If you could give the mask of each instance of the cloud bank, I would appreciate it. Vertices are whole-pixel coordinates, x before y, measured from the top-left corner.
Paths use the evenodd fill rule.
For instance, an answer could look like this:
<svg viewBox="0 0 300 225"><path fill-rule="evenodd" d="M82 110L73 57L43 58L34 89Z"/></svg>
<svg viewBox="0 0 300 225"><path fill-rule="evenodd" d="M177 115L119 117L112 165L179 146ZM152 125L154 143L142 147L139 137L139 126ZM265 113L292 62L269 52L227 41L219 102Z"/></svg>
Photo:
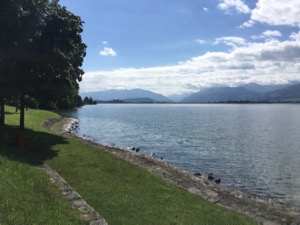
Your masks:
<svg viewBox="0 0 300 225"><path fill-rule="evenodd" d="M250 20L246 21L241 27L253 27L257 22L259 23L276 26L289 26L300 27L300 0L258 0L256 7L250 12L251 16ZM243 4L243 2L239 4L236 3L236 7ZM226 0L222 4L226 4ZM225 8L222 10L226 10Z"/></svg>
<svg viewBox="0 0 300 225"><path fill-rule="evenodd" d="M105 90L107 87L115 89L132 89L137 87L153 91L167 95L197 91L204 87L219 86L236 86L253 82L261 84L278 84L289 83L289 81L300 81L299 70L300 72L300 32L296 33L292 33L289 40L281 42L275 39L268 40L263 43L247 42L243 39L239 39L235 37L226 37L215 40L216 42L225 41L229 45L236 45L228 52L208 52L200 56L195 57L187 61L181 62L173 66L142 68L124 68L111 71L107 71L87 72L81 84L81 91L94 91ZM269 34L272 32L267 32L264 34Z"/></svg>
<svg viewBox="0 0 300 225"><path fill-rule="evenodd" d="M142 88L166 95L199 91L201 89L205 87L220 86L236 86L253 82L260 84L284 84L294 81L300 81L300 31L291 33L288 39L281 41L276 39L282 37L282 33L276 29L269 29L258 35L253 35L251 41L240 37L218 37L210 44L217 45L223 44L229 47L227 52L208 52L172 66L167 66L143 68L123 68L110 71L103 71L87 72L80 86L81 92L90 91L98 91L108 89L125 89ZM230 13L234 12L249 15L249 20L244 23L242 27L251 29L256 23L266 24L270 26L286 26L295 28L300 27L300 0L258 0L255 8L251 9L241 0L222 0L217 7L226 13ZM111 48L106 47L99 53L104 56L117 56L116 52ZM208 44L206 40L199 39L195 41L199 44Z"/></svg>
<svg viewBox="0 0 300 225"><path fill-rule="evenodd" d="M253 21L257 21L261 23L265 23L271 25L281 25L296 26L300 27L300 1L298 0L259 0L257 4L255 9L252 11L251 16L251 20Z"/></svg>

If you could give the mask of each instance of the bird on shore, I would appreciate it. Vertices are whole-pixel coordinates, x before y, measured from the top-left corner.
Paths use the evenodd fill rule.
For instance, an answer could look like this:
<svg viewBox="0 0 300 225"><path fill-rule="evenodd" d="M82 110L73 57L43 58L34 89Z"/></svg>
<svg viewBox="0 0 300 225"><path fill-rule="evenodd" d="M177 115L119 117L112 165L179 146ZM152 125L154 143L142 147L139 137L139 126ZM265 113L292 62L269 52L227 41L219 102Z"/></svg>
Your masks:
<svg viewBox="0 0 300 225"><path fill-rule="evenodd" d="M193 174L195 175L193 176L197 176L201 177L201 173L197 172Z"/></svg>
<svg viewBox="0 0 300 225"><path fill-rule="evenodd" d="M208 173L207 176L208 180L214 180L213 173Z"/></svg>
<svg viewBox="0 0 300 225"><path fill-rule="evenodd" d="M220 184L221 183L221 179L219 179L221 178L217 179L216 178L215 183Z"/></svg>

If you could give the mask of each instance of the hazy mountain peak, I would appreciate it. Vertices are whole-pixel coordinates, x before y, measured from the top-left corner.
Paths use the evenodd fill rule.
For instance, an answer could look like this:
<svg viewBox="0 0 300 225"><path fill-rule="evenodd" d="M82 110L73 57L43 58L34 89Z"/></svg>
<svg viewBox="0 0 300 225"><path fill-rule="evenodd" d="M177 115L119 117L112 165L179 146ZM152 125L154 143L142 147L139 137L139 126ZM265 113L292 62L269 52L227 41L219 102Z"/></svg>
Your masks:
<svg viewBox="0 0 300 225"><path fill-rule="evenodd" d="M118 89L112 89L104 91L92 92L86 92L80 93L81 98L82 97L87 97L85 96L91 97L95 100L102 101L110 101L116 99L122 100L127 99L138 99L147 98L152 99L157 102L170 102L170 99L160 94L145 90L136 88L136 89L129 90L123 89L122 90Z"/></svg>

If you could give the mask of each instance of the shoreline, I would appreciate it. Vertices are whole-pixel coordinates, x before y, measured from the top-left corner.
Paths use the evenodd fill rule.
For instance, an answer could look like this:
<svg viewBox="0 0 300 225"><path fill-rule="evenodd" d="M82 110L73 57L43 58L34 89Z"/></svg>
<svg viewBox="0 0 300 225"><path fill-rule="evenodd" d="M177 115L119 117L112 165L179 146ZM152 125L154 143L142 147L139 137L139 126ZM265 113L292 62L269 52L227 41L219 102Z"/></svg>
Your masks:
<svg viewBox="0 0 300 225"><path fill-rule="evenodd" d="M300 211L295 210L288 207L251 196L239 191L230 189L213 183L202 177L196 176L182 169L178 168L156 159L132 151L128 151L120 148L100 144L79 136L72 132L78 125L78 120L71 118L62 118L58 119L45 121L44 127L50 128L57 122L63 121L60 130L61 134L92 146L102 151L108 152L118 158L143 168L156 175L168 182L186 190L193 194L202 198L207 201L220 206L246 215L264 224L300 224Z"/></svg>

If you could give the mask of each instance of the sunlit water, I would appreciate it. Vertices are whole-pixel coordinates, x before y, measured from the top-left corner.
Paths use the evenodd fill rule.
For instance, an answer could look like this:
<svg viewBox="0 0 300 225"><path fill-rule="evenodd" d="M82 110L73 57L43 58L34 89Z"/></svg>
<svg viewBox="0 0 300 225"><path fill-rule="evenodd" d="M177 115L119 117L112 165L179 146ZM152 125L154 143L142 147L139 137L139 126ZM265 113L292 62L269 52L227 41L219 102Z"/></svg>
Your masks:
<svg viewBox="0 0 300 225"><path fill-rule="evenodd" d="M222 185L239 190L255 196L280 202L299 208L300 204L300 105L294 104L249 104L245 105L217 104L175 105L169 104L102 104L94 106L85 106L74 111L63 114L80 120L78 134L87 136L91 139L101 143L110 145L114 144L118 147L125 148L129 146L141 147L141 154L155 153L158 158L163 157L165 161L175 166L189 171L205 173L212 172L222 180Z"/></svg>

